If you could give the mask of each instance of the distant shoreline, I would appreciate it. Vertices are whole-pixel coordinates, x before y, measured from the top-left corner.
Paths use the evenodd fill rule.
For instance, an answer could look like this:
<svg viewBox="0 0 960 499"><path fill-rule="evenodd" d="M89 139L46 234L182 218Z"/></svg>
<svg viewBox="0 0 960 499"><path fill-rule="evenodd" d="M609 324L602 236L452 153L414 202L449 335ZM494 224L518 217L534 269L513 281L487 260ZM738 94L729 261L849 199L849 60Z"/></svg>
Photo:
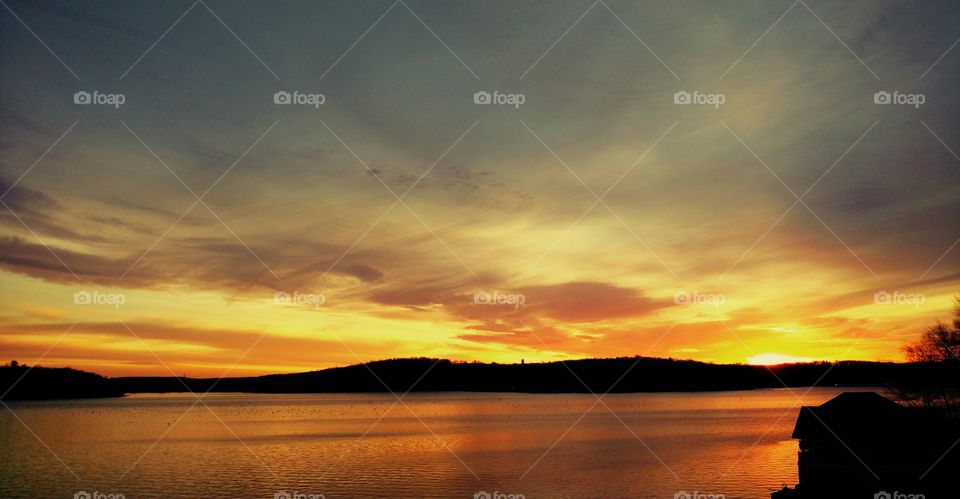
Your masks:
<svg viewBox="0 0 960 499"><path fill-rule="evenodd" d="M393 359L308 372L231 378L135 377L109 378L75 369L16 366L0 366L0 392L5 400L42 400L115 397L138 393L299 393L377 393L436 392L558 394L595 393L682 393L813 387L889 388L895 386L932 385L947 379L960 379L960 367L941 363L890 363L855 361L823 362L761 366L733 364L713 364L694 361L643 357L625 357L522 364L466 363L426 358Z"/></svg>
<svg viewBox="0 0 960 499"><path fill-rule="evenodd" d="M884 386L834 386L818 385L816 386L801 386L740 389L720 390L676 391L614 392L608 394L583 392L530 392L508 391L411 391L406 397L417 395L438 395L442 394L457 395L514 395L537 396L585 396L589 397L593 395L607 397L618 395L697 394L712 394L742 392L758 392L791 389L818 388L827 389L864 391L883 391L891 388ZM216 394L221 395L258 396L291 396L300 395L304 396L341 395L345 396L354 395L360 396L377 395L390 397L391 393L386 391L372 392L258 392L236 391L215 391L208 394L201 392L189 392L184 390L177 392L138 392L109 396L14 399L4 399L4 402L12 404L20 403L43 402L112 400L123 399L136 395L196 395L200 396ZM404 393L394 393L398 396L404 396Z"/></svg>

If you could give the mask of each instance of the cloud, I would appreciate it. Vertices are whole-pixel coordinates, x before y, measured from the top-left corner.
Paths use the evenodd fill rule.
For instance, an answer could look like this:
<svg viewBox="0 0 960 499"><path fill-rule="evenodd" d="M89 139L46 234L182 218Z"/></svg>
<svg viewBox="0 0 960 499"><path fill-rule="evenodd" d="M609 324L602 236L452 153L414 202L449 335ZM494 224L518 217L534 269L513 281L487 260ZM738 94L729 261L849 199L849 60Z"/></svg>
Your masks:
<svg viewBox="0 0 960 499"><path fill-rule="evenodd" d="M668 300L658 300L647 297L637 290L604 283L592 282L571 282L561 284L523 288L519 291L526 296L525 308L530 314L547 317L570 323L606 321L646 316L668 306Z"/></svg>
<svg viewBox="0 0 960 499"><path fill-rule="evenodd" d="M564 354L581 353L586 353L592 350L593 345L555 327L543 326L531 326L516 328L510 327L503 324L489 324L469 326L465 329L479 331L475 333L459 334L458 339L465 341L484 344L494 344L525 348L536 351L551 351Z"/></svg>
<svg viewBox="0 0 960 499"><path fill-rule="evenodd" d="M81 364L100 363L132 363L160 375L170 374L150 351L156 352L162 362L177 370L190 365L192 373L206 372L210 375L219 375L245 353L244 364L267 366L285 366L284 370L309 370L322 367L357 362L350 349L365 358L378 356L373 350L392 350L398 347L398 342L380 340L375 344L363 341L351 340L349 349L338 340L327 337L298 337L281 335L269 330L256 330L233 328L213 328L161 321L132 321L125 324L117 322L83 322L76 324L61 322L51 322L24 324L4 324L0 330L0 346L4 351L35 358L43 354L51 342L68 330L71 332L48 354L48 359L77 359ZM147 345L144 350L141 340Z"/></svg>
<svg viewBox="0 0 960 499"><path fill-rule="evenodd" d="M125 24L113 21L107 18L96 15L90 13L89 9L75 10L58 3L53 3L39 0L19 1L15 2L23 7L35 8L50 17L57 17L78 24L83 24L98 30L107 30L122 34L142 41L151 42L155 41L160 34L154 35L136 30Z"/></svg>
<svg viewBox="0 0 960 499"><path fill-rule="evenodd" d="M0 176L0 195L7 193L2 199L7 208L0 210L0 225L12 230L23 231L25 225L32 230L51 237L68 240L91 243L100 243L107 242L108 238L93 234L81 233L70 227L62 220L66 208L58 200L42 191L30 188L21 184L16 184Z"/></svg>
<svg viewBox="0 0 960 499"><path fill-rule="evenodd" d="M18 237L0 237L0 266L6 270L23 274L57 283L76 282L76 278L100 284L112 283L122 272L117 274L117 270L123 268L123 263L99 256L80 253L62 248L49 248L43 245L30 243Z"/></svg>
<svg viewBox="0 0 960 499"><path fill-rule="evenodd" d="M474 304L471 297L459 296L457 301L445 303L444 310L472 322L463 329L477 332L458 335L459 340L588 355L592 352L617 348L619 355L625 352L614 346L617 329L611 325L646 318L672 304L672 300L649 298L638 290L597 282L572 282L524 288L516 290L526 298L523 306Z"/></svg>
<svg viewBox="0 0 960 499"><path fill-rule="evenodd" d="M352 263L354 264L349 264L340 270L342 273L353 276L367 283L374 283L382 281L384 278L384 274L379 270L370 266L358 263Z"/></svg>

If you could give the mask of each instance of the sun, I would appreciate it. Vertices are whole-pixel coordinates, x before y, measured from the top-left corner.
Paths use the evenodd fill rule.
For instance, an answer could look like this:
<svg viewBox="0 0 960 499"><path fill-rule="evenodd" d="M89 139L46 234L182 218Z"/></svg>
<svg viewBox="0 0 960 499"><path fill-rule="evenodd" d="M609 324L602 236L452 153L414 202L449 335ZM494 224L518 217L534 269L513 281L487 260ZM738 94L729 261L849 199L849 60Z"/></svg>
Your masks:
<svg viewBox="0 0 960 499"><path fill-rule="evenodd" d="M763 353L746 358L747 363L751 365L774 365L792 363L797 363L810 362L814 359L807 357L798 357L776 353Z"/></svg>

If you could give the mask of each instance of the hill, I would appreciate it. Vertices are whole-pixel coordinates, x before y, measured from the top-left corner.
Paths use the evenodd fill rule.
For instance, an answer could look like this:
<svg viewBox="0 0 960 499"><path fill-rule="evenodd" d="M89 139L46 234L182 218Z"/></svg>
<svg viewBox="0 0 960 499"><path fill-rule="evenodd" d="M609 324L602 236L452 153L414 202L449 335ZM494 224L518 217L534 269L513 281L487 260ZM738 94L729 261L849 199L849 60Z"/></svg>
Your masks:
<svg viewBox="0 0 960 499"><path fill-rule="evenodd" d="M74 369L15 366L0 366L0 393L10 392L3 398L15 399L106 397L135 393L195 392L320 393L436 391L556 393L600 393L709 391L816 386L936 386L960 380L960 363L885 363L853 361L788 364L770 367L734 364L714 364L695 361L644 357L623 357L525 364L469 363L427 358L392 359L308 372L232 378L138 377L108 378Z"/></svg>
<svg viewBox="0 0 960 499"><path fill-rule="evenodd" d="M119 378L112 380L125 392L159 391L166 392L193 391L276 393L331 393L354 392L459 391L548 393L709 391L811 386L877 386L934 385L945 379L960 379L960 366L926 363L901 364L851 361L790 364L769 367L733 364L713 364L696 361L641 357L606 358L556 362L519 364L467 363L425 358L393 359L309 372L221 379L173 378Z"/></svg>
<svg viewBox="0 0 960 499"><path fill-rule="evenodd" d="M70 368L49 368L36 366L32 367L12 363L0 367L0 399L9 400L88 398L115 397L124 395L114 381L100 375Z"/></svg>

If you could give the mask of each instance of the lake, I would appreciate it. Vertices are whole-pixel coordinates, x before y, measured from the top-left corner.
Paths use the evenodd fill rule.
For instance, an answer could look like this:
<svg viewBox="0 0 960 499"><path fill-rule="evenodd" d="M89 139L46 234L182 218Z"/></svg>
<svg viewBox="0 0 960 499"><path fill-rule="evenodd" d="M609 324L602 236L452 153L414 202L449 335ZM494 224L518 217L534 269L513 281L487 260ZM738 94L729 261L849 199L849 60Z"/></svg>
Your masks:
<svg viewBox="0 0 960 499"><path fill-rule="evenodd" d="M79 491L139 497L273 498L282 491L309 497L472 497L481 491L537 497L673 497L678 491L723 494L728 498L769 497L770 490L797 483L797 442L789 438L801 404L818 405L845 390L832 387L705 393L609 394L599 404L593 395L490 393L417 393L407 395L402 405L391 394L209 394L200 405L192 394L139 394L117 399L27 402L7 402L12 412L0 408L0 497L72 497Z"/></svg>

